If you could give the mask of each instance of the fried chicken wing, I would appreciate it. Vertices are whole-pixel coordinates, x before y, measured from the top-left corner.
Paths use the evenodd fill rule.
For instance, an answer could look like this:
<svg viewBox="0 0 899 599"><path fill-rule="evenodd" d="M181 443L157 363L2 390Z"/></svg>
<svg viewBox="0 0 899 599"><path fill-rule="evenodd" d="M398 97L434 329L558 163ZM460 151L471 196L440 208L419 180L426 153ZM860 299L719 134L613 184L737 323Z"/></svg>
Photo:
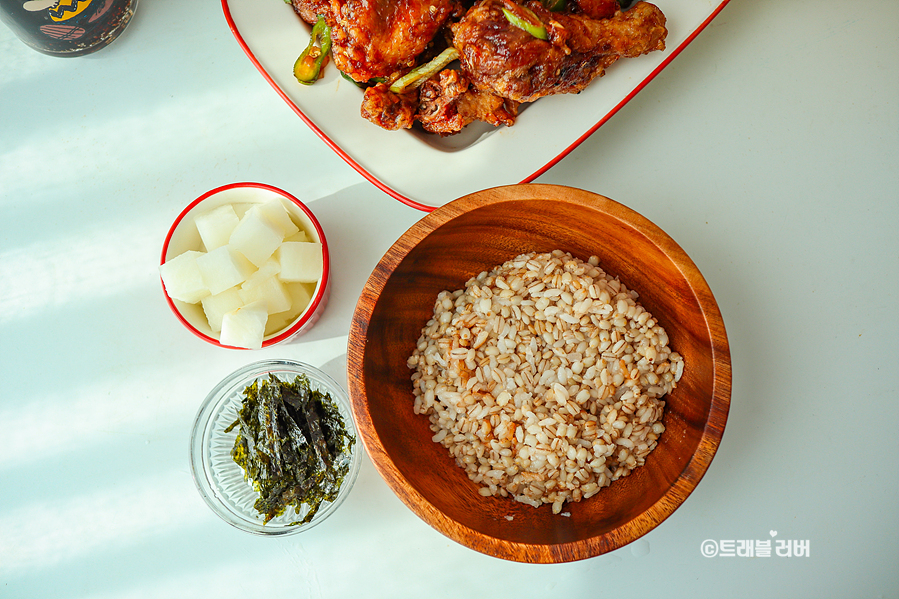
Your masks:
<svg viewBox="0 0 899 599"><path fill-rule="evenodd" d="M509 0L483 0L467 12L459 23L451 25L454 45L459 52L464 73L477 88L519 102L530 102L547 95L579 92L620 58L637 56L655 50L662 50L667 33L665 16L656 6L642 1L626 12L619 11L607 19L594 19L581 14L552 13L543 8L539 2L531 2L528 7L546 27L547 40L540 39L511 24L503 13L503 8L514 9L515 5Z"/></svg>

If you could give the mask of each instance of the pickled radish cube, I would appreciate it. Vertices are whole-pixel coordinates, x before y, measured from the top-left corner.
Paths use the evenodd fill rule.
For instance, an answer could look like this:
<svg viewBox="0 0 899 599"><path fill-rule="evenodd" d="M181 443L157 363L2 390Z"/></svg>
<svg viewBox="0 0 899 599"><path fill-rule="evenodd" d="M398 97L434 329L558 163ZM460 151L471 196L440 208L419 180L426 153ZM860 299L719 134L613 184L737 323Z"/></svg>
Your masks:
<svg viewBox="0 0 899 599"><path fill-rule="evenodd" d="M224 345L249 349L260 349L265 335L265 328L268 315L263 302L255 302L223 315L220 342Z"/></svg>
<svg viewBox="0 0 899 599"><path fill-rule="evenodd" d="M198 258L205 254L202 252L189 250L167 261L158 268L166 291L170 298L192 304L199 302L204 297L210 295L210 291L204 280L197 262Z"/></svg>
<svg viewBox="0 0 899 599"><path fill-rule="evenodd" d="M201 301L202 306L212 333L221 331L223 316L227 313L232 312L244 305L244 303L239 295L237 287L232 287L220 293L204 297Z"/></svg>
<svg viewBox="0 0 899 599"><path fill-rule="evenodd" d="M259 211L282 233L282 237L288 237L296 233L300 230L293 221L284 205L280 199L274 198L258 206Z"/></svg>
<svg viewBox="0 0 899 599"><path fill-rule="evenodd" d="M262 265L241 284L241 287L245 288L259 284L263 282L267 279L278 274L280 271L280 264L273 256Z"/></svg>
<svg viewBox="0 0 899 599"><path fill-rule="evenodd" d="M266 335L272 335L283 331L296 319L290 317L291 312L283 312L274 315L270 315L266 327Z"/></svg>
<svg viewBox="0 0 899 599"><path fill-rule="evenodd" d="M232 233L240 220L232 205L224 205L199 215L195 219L195 224L207 251L211 251L228 243Z"/></svg>
<svg viewBox="0 0 899 599"><path fill-rule="evenodd" d="M287 288L292 300L292 312L297 316L304 311L311 301L314 290L314 285L306 283L288 283Z"/></svg>
<svg viewBox="0 0 899 599"><path fill-rule="evenodd" d="M285 286L291 299L291 307L289 311L271 315L268 320L266 327L266 334L270 335L285 329L299 317L306 309L311 301L314 288L314 284L306 283L285 283Z"/></svg>
<svg viewBox="0 0 899 599"><path fill-rule="evenodd" d="M291 282L316 282L321 278L323 270L323 248L321 243L315 242L285 242L280 246L278 258L281 266L280 278L284 281Z"/></svg>
<svg viewBox="0 0 899 599"><path fill-rule="evenodd" d="M244 282L256 269L253 264L240 253L232 249L229 244L218 248L198 257L196 261L201 273L205 284L211 294L215 295Z"/></svg>
<svg viewBox="0 0 899 599"><path fill-rule="evenodd" d="M267 314L274 314L287 311L291 306L291 299L284 285L275 274L260 282L256 281L249 285L245 283L238 292L241 300L244 304L250 304L256 302L262 302L266 307Z"/></svg>
<svg viewBox="0 0 899 599"><path fill-rule="evenodd" d="M311 285L308 283L287 283L287 289L290 293L290 297L293 298L293 304L294 308L299 308L304 311L312 300L312 295L315 291L315 285Z"/></svg>
<svg viewBox="0 0 899 599"><path fill-rule="evenodd" d="M304 230L300 230L289 237L285 237L284 242L308 242L312 240L307 234Z"/></svg>
<svg viewBox="0 0 899 599"><path fill-rule="evenodd" d="M228 244L235 250L241 253L251 262L258 267L265 263L279 247L283 240L284 236L282 232L264 216L258 206L253 206L244 216L233 231Z"/></svg>

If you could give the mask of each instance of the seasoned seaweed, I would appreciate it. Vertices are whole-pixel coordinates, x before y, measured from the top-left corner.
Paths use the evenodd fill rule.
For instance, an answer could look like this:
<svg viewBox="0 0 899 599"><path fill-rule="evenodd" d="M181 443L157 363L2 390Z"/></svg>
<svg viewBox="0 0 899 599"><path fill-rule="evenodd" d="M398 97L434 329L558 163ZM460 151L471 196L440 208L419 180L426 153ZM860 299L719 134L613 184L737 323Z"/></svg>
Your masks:
<svg viewBox="0 0 899 599"><path fill-rule="evenodd" d="M268 378L257 380L243 391L243 402L236 419L225 431L238 430L231 456L260 495L254 506L266 522L282 514L291 506L298 515L305 504L309 509L298 525L309 522L324 502L336 500L342 482L349 471L351 450L356 439L347 432L345 423L330 395L313 389L305 375L297 376L293 382L283 381L270 374Z"/></svg>

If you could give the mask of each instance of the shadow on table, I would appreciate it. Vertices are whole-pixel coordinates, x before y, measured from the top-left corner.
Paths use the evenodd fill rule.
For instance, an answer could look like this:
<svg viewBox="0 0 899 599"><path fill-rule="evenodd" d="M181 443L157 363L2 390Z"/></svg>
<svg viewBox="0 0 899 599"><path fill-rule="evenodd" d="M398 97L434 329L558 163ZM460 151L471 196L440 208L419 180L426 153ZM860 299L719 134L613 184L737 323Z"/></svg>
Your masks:
<svg viewBox="0 0 899 599"><path fill-rule="evenodd" d="M385 194L366 181L307 203L321 224L328 244L332 277L329 300L320 319L312 329L295 339L294 343L303 343L347 335L358 298L366 281L380 259L393 243L413 224L423 217L424 213L409 207Z"/></svg>

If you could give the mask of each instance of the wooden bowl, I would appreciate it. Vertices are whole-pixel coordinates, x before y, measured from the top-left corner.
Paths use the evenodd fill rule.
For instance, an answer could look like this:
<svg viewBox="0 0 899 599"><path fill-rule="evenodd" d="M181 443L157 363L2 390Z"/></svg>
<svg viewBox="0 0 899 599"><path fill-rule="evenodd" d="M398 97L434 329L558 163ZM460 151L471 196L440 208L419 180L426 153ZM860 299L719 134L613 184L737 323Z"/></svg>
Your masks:
<svg viewBox="0 0 899 599"><path fill-rule="evenodd" d="M572 188L544 185L518 185L491 189L465 196L430 213L406 232L386 253L365 285L354 314L348 344L348 380L353 413L362 440L377 470L396 494L416 514L444 535L479 552L514 561L545 563L572 561L592 557L624 546L652 530L682 504L703 477L720 443L729 409L731 378L729 347L722 317L706 281L684 251L662 230L632 210L603 196ZM469 278L524 252L565 250L582 259L597 255L604 270L640 293L640 301L666 330L672 348L684 357L686 368L677 388L666 397L665 431L644 465L587 500L564 504L571 517L553 514L549 504L536 508L502 497L483 497L442 445L432 442L428 418L414 414L411 372L406 363L441 291L461 289Z"/></svg>

